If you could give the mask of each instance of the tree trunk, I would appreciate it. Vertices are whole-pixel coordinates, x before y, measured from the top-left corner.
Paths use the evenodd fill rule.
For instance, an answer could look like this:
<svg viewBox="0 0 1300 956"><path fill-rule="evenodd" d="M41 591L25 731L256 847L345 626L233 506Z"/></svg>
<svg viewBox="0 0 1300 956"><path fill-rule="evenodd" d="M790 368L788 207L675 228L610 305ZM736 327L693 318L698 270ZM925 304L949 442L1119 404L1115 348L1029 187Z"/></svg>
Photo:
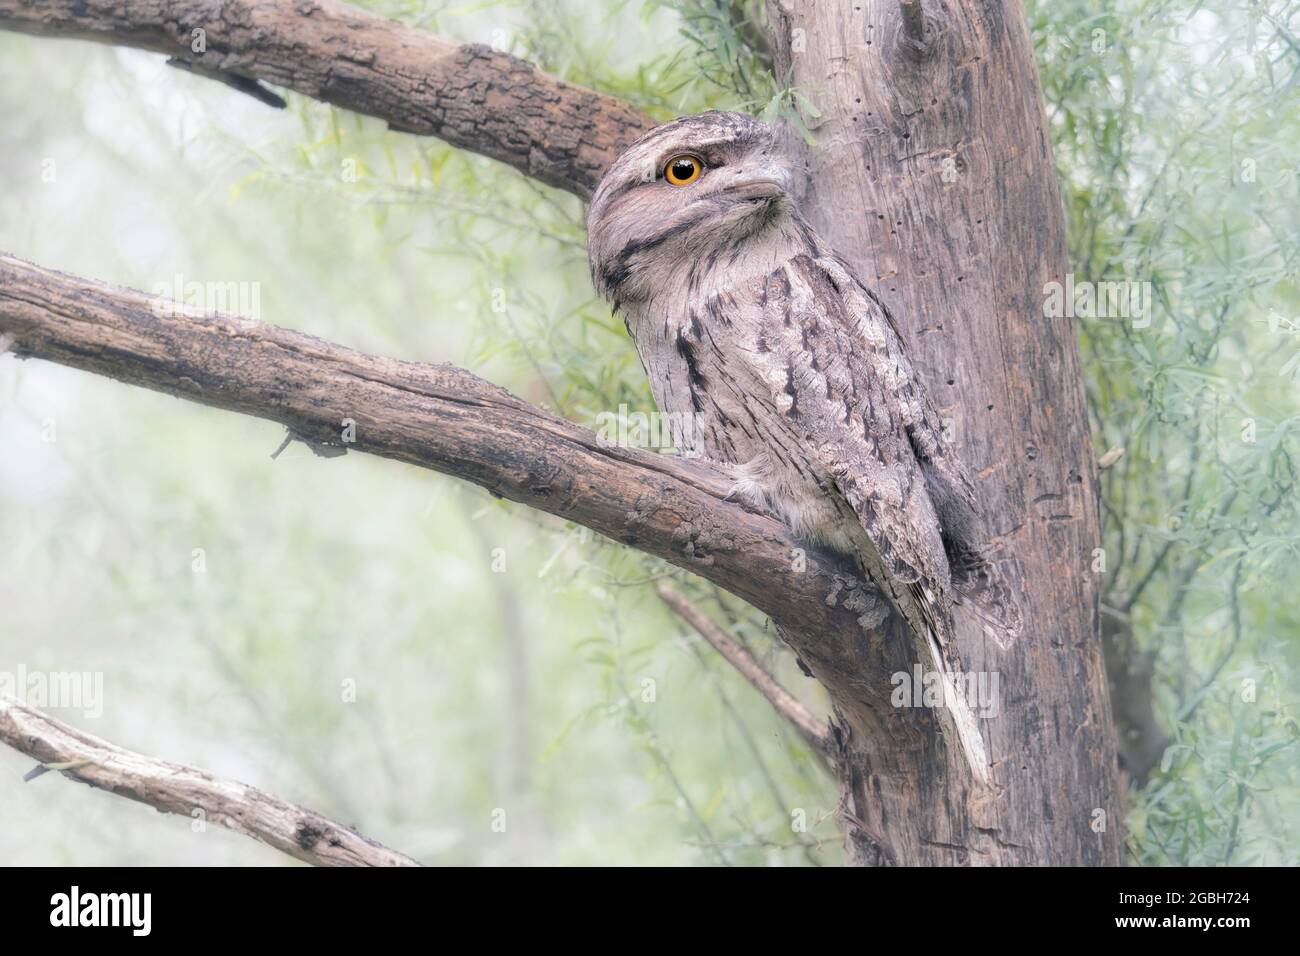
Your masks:
<svg viewBox="0 0 1300 956"><path fill-rule="evenodd" d="M916 864L1113 864L1119 862L1121 804L1100 639L1094 557L1098 542L1096 475L1072 321L1043 318L1044 287L1067 270L1063 217L1026 26L1019 3L945 4L937 0L814 4L767 0L776 70L816 103L816 145L789 140L807 167L803 211L896 314L918 366L976 476L999 561L1017 589L1025 626L1017 640L1000 645L963 614L957 619L960 664L996 692L979 723L991 767L973 765L944 731L944 709L896 705L894 677L913 674L910 643L879 597L858 586L853 569L834 555L802 548L772 516L753 513L731 499L727 477L697 463L615 447L460 370L365 356L273 326L157 308L151 298L54 273L0 254L0 347L196 401L281 422L320 451L340 451L340 423L352 421L356 430L346 447L433 468L574 521L704 577L763 610L833 699L835 720L827 731L740 654L728 657L837 769L850 862ZM0 28L91 38L167 52L199 28L219 63L190 63L243 81L279 82L502 159L536 177L586 196L605 162L649 121L632 109L494 57L483 83L392 84L392 75L443 75L448 44L337 4L239 0L163 5L152 0L43 4L0 1ZM485 122L440 125L419 117L461 107ZM521 110L531 83L563 109ZM593 114L574 141L571 111ZM347 84L315 84L320 72Z"/></svg>
<svg viewBox="0 0 1300 956"><path fill-rule="evenodd" d="M968 621L958 621L962 669L998 678L1000 714L981 723L994 775L991 788L978 786L924 735L893 736L897 722L880 713L881 694L813 668L830 687L846 731L839 765L850 861L919 864L1116 864L1120 861L1121 813L1110 710L1101 651L1094 552L1099 546L1097 482L1073 322L1043 317L1044 286L1068 271L1063 213L1028 31L1020 3L1008 0L976 4L926 0L816 4L769 0L769 29L778 75L816 105L804 115L817 140L811 147L790 134L790 149L807 163L802 209L816 228L880 295L899 320L917 365L970 463L998 553L1016 578L1026 628L1010 646L999 646ZM907 643L893 623L884 641L897 647ZM924 3L924 33L914 13Z"/></svg>

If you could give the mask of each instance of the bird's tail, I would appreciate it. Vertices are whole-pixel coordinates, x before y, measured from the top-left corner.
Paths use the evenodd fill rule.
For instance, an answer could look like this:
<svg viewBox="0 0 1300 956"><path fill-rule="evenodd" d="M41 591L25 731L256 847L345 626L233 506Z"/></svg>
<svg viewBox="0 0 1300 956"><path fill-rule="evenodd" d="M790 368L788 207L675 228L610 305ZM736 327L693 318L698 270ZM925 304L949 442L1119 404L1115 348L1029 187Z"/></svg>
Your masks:
<svg viewBox="0 0 1300 956"><path fill-rule="evenodd" d="M935 711L936 720L949 746L955 748L969 768L974 779L983 785L989 782L989 767L987 755L979 729L966 697L955 681L955 643L953 639L954 623L942 595L932 593L922 582L901 582L896 575L885 572L879 553L862 528L855 526L855 558L866 579L880 589L899 614L912 638L916 661L926 670L940 676L943 692L942 699Z"/></svg>
<svg viewBox="0 0 1300 956"><path fill-rule="evenodd" d="M976 781L982 784L989 783L989 763L984 743L974 716L964 693L954 682L954 670L945 649L932 629L926 628L923 633L915 628L909 628L913 634L918 660L941 677L943 684L943 699L935 714L946 738L959 748Z"/></svg>

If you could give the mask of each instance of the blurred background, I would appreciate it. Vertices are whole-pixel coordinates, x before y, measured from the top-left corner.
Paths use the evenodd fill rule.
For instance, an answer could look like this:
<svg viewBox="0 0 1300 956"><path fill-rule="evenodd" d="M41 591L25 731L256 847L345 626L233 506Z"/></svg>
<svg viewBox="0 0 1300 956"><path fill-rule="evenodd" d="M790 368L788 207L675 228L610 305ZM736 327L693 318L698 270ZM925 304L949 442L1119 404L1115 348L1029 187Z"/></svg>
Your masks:
<svg viewBox="0 0 1300 956"><path fill-rule="evenodd" d="M0 670L102 673L102 713L51 707L52 715L122 746L236 778L322 812L428 864L834 864L840 859L835 786L799 740L721 659L661 607L652 584L669 578L745 639L781 680L820 713L826 704L760 616L715 590L582 530L429 472L359 454L324 460L295 442L274 460L284 429L39 362L0 358ZM1300 619L1295 449L1300 378L1299 21L1296 3L1059 2L1029 5L1079 278L1133 277L1153 283L1153 323L1080 322L1097 452L1123 446L1126 454L1103 473L1104 633L1130 802L1129 860L1146 865L1297 862L1296 673ZM56 269L153 292L194 283L238 284L257 317L371 353L460 364L536 403L594 428L601 412L654 409L625 329L589 288L581 203L502 166L295 95L281 112L135 51L0 34L0 249ZM812 115L816 93L782 90L766 71L752 4L732 1L371 2L362 5L449 37L493 44L570 80L619 94L662 119L711 107L744 109L774 119ZM84 789L52 774L22 784L31 759L0 749L0 864L299 864L245 838Z"/></svg>

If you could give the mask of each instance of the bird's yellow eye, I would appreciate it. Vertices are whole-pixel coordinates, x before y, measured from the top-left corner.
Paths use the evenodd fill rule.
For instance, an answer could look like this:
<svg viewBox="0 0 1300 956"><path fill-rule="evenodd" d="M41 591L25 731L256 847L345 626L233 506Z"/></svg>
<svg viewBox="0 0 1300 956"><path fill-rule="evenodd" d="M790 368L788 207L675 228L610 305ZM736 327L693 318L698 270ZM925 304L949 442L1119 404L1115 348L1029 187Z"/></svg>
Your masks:
<svg viewBox="0 0 1300 956"><path fill-rule="evenodd" d="M703 170L703 162L696 157L688 154L683 154L670 159L664 170L664 178L671 184L677 186L689 185L698 179Z"/></svg>

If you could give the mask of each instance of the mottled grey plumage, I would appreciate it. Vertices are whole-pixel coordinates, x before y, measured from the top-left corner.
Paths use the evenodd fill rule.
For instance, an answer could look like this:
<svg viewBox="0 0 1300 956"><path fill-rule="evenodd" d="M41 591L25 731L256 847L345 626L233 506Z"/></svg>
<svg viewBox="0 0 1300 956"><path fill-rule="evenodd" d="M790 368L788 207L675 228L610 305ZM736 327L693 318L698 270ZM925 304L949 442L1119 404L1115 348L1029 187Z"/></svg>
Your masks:
<svg viewBox="0 0 1300 956"><path fill-rule="evenodd" d="M728 468L737 480L737 494L779 515L796 534L855 556L863 570L940 657L953 632L952 604L989 587L973 488L945 435L943 424L911 365L898 330L882 303L802 219L789 194L791 173L767 126L741 114L708 112L656 127L627 149L609 170L594 195L587 225L594 284L624 317L661 410L694 416L700 453ZM702 159L705 171L690 185L674 186L663 176L666 163L683 153ZM1014 628L1014 607L1000 596L979 609L990 626Z"/></svg>

